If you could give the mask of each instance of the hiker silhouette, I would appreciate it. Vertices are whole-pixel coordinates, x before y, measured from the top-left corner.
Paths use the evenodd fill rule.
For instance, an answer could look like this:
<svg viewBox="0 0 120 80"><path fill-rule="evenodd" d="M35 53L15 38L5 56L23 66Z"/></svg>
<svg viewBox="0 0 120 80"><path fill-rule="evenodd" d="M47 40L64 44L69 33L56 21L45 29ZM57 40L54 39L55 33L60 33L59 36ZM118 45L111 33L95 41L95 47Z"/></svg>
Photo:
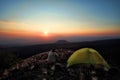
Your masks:
<svg viewBox="0 0 120 80"><path fill-rule="evenodd" d="M55 49L53 49L49 51L47 59L48 63L55 64L53 63L57 63L56 62L58 55L55 51Z"/></svg>

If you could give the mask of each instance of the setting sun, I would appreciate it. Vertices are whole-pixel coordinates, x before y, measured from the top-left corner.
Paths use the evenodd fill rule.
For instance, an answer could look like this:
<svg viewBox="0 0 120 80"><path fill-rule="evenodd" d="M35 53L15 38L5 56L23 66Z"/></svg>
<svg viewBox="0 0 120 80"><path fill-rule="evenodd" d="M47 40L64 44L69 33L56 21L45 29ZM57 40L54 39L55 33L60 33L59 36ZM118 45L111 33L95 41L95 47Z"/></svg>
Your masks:
<svg viewBox="0 0 120 80"><path fill-rule="evenodd" d="M44 35L47 36L48 36L48 31L44 31Z"/></svg>

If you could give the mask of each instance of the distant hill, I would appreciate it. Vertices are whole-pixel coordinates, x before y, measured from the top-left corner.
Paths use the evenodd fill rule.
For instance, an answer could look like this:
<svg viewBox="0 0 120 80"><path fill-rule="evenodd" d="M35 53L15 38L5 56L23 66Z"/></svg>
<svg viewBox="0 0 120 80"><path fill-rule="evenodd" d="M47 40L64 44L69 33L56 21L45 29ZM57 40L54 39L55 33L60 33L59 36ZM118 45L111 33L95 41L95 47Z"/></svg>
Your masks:
<svg viewBox="0 0 120 80"><path fill-rule="evenodd" d="M110 55L112 56L113 54L112 53L118 53L120 49L120 39L108 39L106 40L100 40L92 41L76 42L71 42L64 40L59 40L54 43L48 44L44 44L32 45L22 46L10 47L2 48L0 45L0 51L4 51L2 50L6 51L7 50L12 52L18 56L18 57L22 58L26 58L39 53L43 52L48 51L54 48L55 49L62 49L60 48L65 49L76 50L84 47L88 47L93 48L97 50L106 57L110 57L106 55ZM116 56L114 57L118 57L117 55L119 54L114 54ZM104 52L105 50L105 54ZM116 59L118 58L114 58Z"/></svg>
<svg viewBox="0 0 120 80"><path fill-rule="evenodd" d="M71 43L69 41L65 40L59 40L54 43L58 44L60 44Z"/></svg>

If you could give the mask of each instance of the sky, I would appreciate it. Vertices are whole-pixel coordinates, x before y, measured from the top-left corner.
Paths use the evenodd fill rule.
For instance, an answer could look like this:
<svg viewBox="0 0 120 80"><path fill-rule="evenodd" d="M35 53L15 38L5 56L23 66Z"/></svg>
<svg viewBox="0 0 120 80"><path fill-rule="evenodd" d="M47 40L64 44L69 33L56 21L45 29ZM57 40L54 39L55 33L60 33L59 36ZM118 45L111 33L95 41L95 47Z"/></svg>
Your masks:
<svg viewBox="0 0 120 80"><path fill-rule="evenodd" d="M39 43L45 43L54 42L55 40L64 39L70 41L79 41L99 39L112 38L120 38L120 15L119 17L120 11L120 0L0 0L0 44L14 44L18 43L20 44Z"/></svg>

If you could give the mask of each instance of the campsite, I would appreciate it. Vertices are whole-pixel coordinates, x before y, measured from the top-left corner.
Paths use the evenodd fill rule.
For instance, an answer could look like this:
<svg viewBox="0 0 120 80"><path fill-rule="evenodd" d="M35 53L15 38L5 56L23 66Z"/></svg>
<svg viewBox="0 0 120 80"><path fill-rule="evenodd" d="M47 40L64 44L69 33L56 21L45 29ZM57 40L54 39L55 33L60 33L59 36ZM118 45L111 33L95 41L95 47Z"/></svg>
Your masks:
<svg viewBox="0 0 120 80"><path fill-rule="evenodd" d="M119 39L115 39L111 40L103 40L99 41L85 42L80 42L81 44L74 43L52 44L48 46L45 46L49 48L48 51L45 47L44 49L46 49L46 51L42 51L39 53L34 54L31 56L32 55L28 53L26 54L29 54L28 57L22 55L22 57L21 58L20 53L18 57L22 59L15 64L11 66L7 69L5 69L4 74L6 73L7 75L8 76L2 76L3 78L3 80L7 80L9 78L11 80L15 79L20 80L36 80L43 79L45 77L49 77L49 79L47 80L66 80L66 78L73 80L77 80L75 75L71 73L68 73L69 69L67 69L67 61L72 54L79 48L79 49L86 48L91 48L96 49L103 58L104 58L105 62L103 60L103 64L106 65L108 67L114 68L119 70L120 69L119 60L117 52L118 52L120 48L119 43L120 40ZM50 67L49 63L45 62L45 61L47 58L49 51L50 50L54 48L54 45L56 49L55 49L59 56L56 63L56 71L54 72L55 76L51 75L53 73L49 67ZM28 46L24 47L23 51L28 52L29 52L30 49L27 49L28 48L32 48L36 50L37 50L38 46L38 44L37 47L33 46L35 47ZM47 73L50 73L45 76L46 72L46 71L47 68ZM104 43L104 47L103 44L100 44L100 42L102 42ZM20 48L21 48L22 51L22 47L16 47L19 49ZM74 68L72 69L78 69L78 67ZM12 48L8 48L11 49L13 51L14 49ZM113 73L116 75L120 75L116 73L117 74ZM114 53L113 52L113 51L117 53L116 54ZM6 72L10 73L8 75ZM58 79L56 78L57 76L59 77ZM110 44L110 43L112 43L111 47ZM91 64L95 64L95 62L93 61L94 63ZM39 49L41 48L39 45ZM17 49L16 48L15 51L17 51ZM71 76L70 78L67 76ZM47 45L45 44L46 45L41 45L43 46ZM96 56L95 59L97 60ZM86 60L89 61L90 63L90 60ZM112 56L107 56L110 55ZM77 47L75 47L76 45ZM6 49L5 47L4 49ZM76 48L76 50L74 49ZM24 50L26 49L26 51ZM81 59L80 57L79 59ZM85 59L84 57L83 59ZM87 63L86 61L85 63ZM44 72L45 70L45 74ZM57 74L56 72L57 70ZM112 72L111 74L113 74ZM82 47L79 47L80 46ZM107 61L107 64L106 63ZM51 77L53 78L50 78ZM53 79L54 78L56 79Z"/></svg>

